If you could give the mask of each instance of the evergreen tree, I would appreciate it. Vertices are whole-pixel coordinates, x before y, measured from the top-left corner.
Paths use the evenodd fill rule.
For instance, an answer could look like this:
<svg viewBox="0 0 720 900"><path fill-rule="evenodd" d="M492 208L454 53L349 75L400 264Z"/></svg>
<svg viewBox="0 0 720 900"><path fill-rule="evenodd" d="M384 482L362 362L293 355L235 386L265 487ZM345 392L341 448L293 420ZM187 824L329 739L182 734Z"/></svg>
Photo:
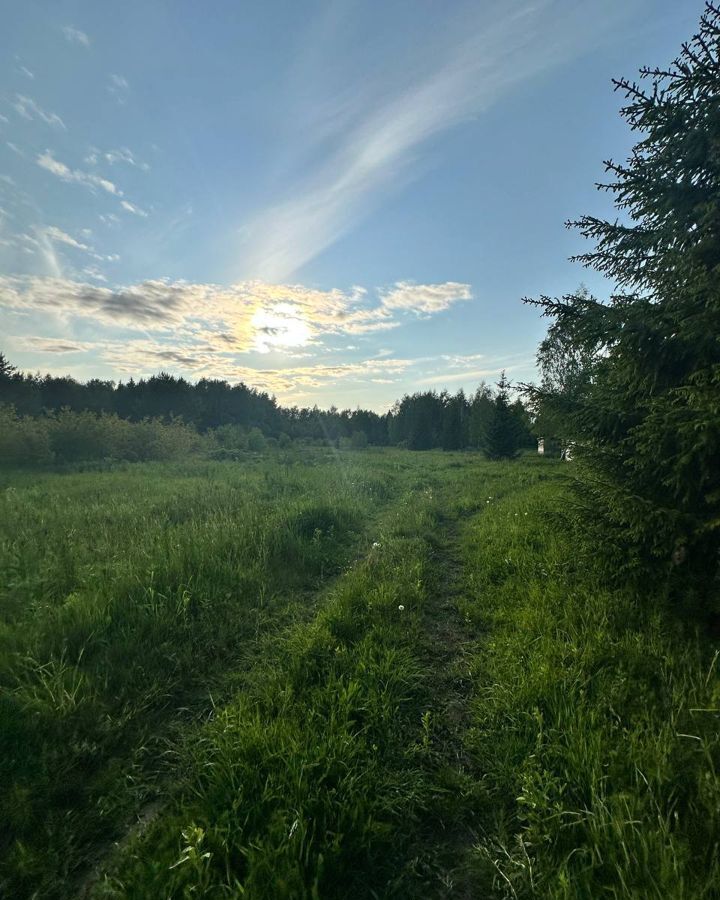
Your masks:
<svg viewBox="0 0 720 900"><path fill-rule="evenodd" d="M479 449L484 446L488 427L493 415L494 406L492 398L492 392L489 386L482 382L476 391L471 401L468 416L468 441L471 446Z"/></svg>
<svg viewBox="0 0 720 900"><path fill-rule="evenodd" d="M697 35L668 69L642 69L648 89L625 79L614 82L627 99L621 114L640 137L627 163L606 162L612 181L602 187L612 193L623 219L610 222L588 215L570 224L595 243L579 260L614 280L618 291L606 305L582 291L556 301L545 297L535 302L554 320L544 350L544 374L551 375L558 359L572 376L567 383L547 381L540 394L564 409L585 464L581 493L591 521L601 516L604 541L624 544L626 561L644 572L655 567L652 560L663 559L710 579L717 574L720 539L720 199L720 9L708 3Z"/></svg>
<svg viewBox="0 0 720 900"><path fill-rule="evenodd" d="M12 366L2 352L0 352L0 381L9 381L16 371L16 367Z"/></svg>
<svg viewBox="0 0 720 900"><path fill-rule="evenodd" d="M493 400L493 407L486 431L483 449L487 457L492 460L511 459L518 455L521 442L521 435L518 420L511 407L509 397L510 385L503 370L500 380L497 384L497 391Z"/></svg>

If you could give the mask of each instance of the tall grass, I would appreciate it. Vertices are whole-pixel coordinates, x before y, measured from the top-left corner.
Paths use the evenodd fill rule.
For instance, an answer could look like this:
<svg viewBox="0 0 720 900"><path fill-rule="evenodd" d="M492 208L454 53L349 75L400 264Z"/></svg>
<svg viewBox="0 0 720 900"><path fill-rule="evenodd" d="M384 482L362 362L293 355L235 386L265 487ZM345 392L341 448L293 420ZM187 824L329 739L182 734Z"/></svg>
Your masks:
<svg viewBox="0 0 720 900"><path fill-rule="evenodd" d="M495 465L465 454L376 451L325 453L288 448L267 458L249 457L239 464L198 460L110 466L107 471L52 473L0 472L0 814L2 818L0 894L15 897L406 897L689 898L718 896L720 820L720 661L707 638L691 631L662 599L607 586L592 559L580 558L564 510L563 466L538 459Z"/></svg>
<svg viewBox="0 0 720 900"><path fill-rule="evenodd" d="M489 509L467 532L465 546L468 586L464 613L490 631L487 643L475 660L475 680L480 685L467 742L492 791L472 862L477 888L495 896L571 898L582 897L694 898L718 896L720 881L720 687L716 650L704 639L689 632L659 598L607 588L591 560L576 558L571 526L562 519L562 491L555 484L519 493Z"/></svg>
<svg viewBox="0 0 720 900"><path fill-rule="evenodd" d="M208 708L210 692L221 692L228 675L242 668L260 634L286 620L310 614L309 594L353 556L374 516L393 494L392 476L380 466L359 465L346 459L342 468L320 456L281 469L276 461L243 468L210 463L173 468L149 465L95 474L20 476L0 491L0 569L3 573L0 600L0 734L4 763L0 777L0 813L5 825L2 868L7 893L21 897L40 886L42 897L69 894L73 877L91 858L98 841L115 835L126 817L146 799L145 772L159 770L162 736L184 718Z"/></svg>

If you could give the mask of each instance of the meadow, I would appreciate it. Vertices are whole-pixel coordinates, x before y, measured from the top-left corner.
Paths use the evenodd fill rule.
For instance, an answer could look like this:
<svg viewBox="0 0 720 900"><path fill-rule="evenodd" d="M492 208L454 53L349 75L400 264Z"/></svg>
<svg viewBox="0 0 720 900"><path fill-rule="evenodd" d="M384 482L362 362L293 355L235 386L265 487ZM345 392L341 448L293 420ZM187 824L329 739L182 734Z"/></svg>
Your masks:
<svg viewBox="0 0 720 900"><path fill-rule="evenodd" d="M488 463L478 453L290 447L219 461L196 456L167 462L101 463L39 471L0 469L0 895L19 898L650 897L717 897L720 880L720 679L713 642L662 599L622 585L610 587L588 553L580 553L569 499L570 466L544 458Z"/></svg>

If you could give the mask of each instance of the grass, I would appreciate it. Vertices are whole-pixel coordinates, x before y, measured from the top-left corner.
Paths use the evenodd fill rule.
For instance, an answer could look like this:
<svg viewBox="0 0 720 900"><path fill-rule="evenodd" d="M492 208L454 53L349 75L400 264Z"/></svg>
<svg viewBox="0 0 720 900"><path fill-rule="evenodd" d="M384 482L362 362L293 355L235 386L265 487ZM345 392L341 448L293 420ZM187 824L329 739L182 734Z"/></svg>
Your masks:
<svg viewBox="0 0 720 900"><path fill-rule="evenodd" d="M590 559L579 562L564 515L564 468L543 460L485 464L472 454L302 451L226 462L148 463L84 472L0 475L0 739L3 753L1 893L16 897L631 897L712 897L718 882L720 684L713 649L651 598L607 589Z"/></svg>

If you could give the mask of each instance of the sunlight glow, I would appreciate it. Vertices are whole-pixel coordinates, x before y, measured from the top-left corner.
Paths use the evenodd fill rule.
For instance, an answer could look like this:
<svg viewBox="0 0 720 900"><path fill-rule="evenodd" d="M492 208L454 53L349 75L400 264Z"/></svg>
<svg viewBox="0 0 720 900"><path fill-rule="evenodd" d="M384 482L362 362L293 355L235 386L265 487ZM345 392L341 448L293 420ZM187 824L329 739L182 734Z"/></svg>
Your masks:
<svg viewBox="0 0 720 900"><path fill-rule="evenodd" d="M257 352L266 353L275 350L302 346L308 343L312 335L310 327L297 308L289 304L278 304L269 309L259 309L254 315L251 323L255 331L255 348Z"/></svg>

